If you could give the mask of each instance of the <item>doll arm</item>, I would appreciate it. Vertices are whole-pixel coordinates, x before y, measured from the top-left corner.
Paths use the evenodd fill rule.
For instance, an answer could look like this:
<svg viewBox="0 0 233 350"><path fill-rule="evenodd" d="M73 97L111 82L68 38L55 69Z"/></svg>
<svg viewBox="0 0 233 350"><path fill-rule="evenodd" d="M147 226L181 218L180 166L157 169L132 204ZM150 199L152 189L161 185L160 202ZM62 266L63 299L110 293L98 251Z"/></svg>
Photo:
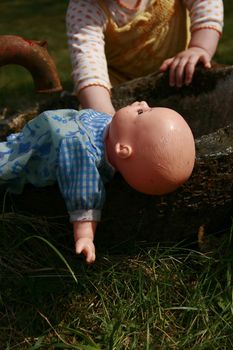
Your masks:
<svg viewBox="0 0 233 350"><path fill-rule="evenodd" d="M182 0L189 11L191 22L191 39L188 48L172 57L165 60L159 70L163 72L169 69L169 81L170 85L179 87L184 84L189 85L192 80L195 68L198 63L202 63L206 69L211 67L211 60L216 51L223 25L223 4L222 0L217 0L213 2L193 0Z"/></svg>
<svg viewBox="0 0 233 350"><path fill-rule="evenodd" d="M73 222L74 237L75 245L75 250L77 254L83 253L85 255L87 264L88 263L92 263L95 261L96 255L95 257L95 252L94 237L97 224L97 222L93 221L77 221Z"/></svg>
<svg viewBox="0 0 233 350"><path fill-rule="evenodd" d="M96 165L100 160L97 155L97 151L93 152L94 146L90 145L90 140L86 140L85 135L80 134L79 137L69 137L62 140L60 146L58 163L57 176L58 184L62 195L65 201L67 209L70 215L70 220L73 224L74 229L75 249L77 254L82 253L86 256L86 261L89 263L95 261L94 235L97 223L100 219L101 214L101 210L103 206L105 197L105 188ZM87 151L89 146L92 151Z"/></svg>

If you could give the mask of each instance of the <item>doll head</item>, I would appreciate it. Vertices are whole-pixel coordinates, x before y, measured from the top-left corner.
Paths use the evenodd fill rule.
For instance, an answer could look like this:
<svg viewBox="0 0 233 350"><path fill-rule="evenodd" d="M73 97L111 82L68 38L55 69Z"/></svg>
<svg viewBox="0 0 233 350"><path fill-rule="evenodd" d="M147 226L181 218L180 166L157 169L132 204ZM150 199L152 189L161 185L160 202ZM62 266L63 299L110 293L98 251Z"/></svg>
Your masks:
<svg viewBox="0 0 233 350"><path fill-rule="evenodd" d="M195 157L195 142L190 128L184 119L176 111L166 108L150 108L146 102L136 102L131 105L121 109L115 113L109 127L106 139L106 148L108 157L110 162L122 175L128 184L140 192L155 195L162 195L173 191L184 183L190 176L194 167Z"/></svg>

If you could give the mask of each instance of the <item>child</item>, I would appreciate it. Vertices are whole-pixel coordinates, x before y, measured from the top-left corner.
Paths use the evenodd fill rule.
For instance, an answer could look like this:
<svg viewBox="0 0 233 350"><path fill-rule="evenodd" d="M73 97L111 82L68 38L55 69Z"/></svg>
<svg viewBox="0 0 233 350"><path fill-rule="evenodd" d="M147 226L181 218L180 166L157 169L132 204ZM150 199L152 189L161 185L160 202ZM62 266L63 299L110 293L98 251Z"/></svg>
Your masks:
<svg viewBox="0 0 233 350"><path fill-rule="evenodd" d="M188 179L194 166L195 150L193 135L189 127L182 117L174 111L166 108L150 108L146 102L136 102L131 105L121 109L113 117L90 109L80 111L72 110L61 110L44 112L26 124L20 133L10 135L5 142L0 143L0 185L8 188L11 192L20 193L27 182L39 187L49 185L57 181L61 192L64 198L74 229L74 236L77 254L84 253L87 262L91 264L95 259L94 235L97 223L100 219L101 211L104 201L104 183L111 180L115 171L119 171L127 182L136 190L149 194L162 194L173 191Z"/></svg>
<svg viewBox="0 0 233 350"><path fill-rule="evenodd" d="M223 26L223 0L109 0L70 0L67 13L67 28L68 42L73 69L73 78L75 86L75 91L83 108L90 108L114 115L114 109L110 97L111 86L151 73L159 69L163 72L169 70L170 85L179 87L185 84L187 85L191 83L196 64L200 62L208 69L211 65L210 61L216 50ZM186 14L189 10L189 18ZM189 27L191 34L190 38Z"/></svg>

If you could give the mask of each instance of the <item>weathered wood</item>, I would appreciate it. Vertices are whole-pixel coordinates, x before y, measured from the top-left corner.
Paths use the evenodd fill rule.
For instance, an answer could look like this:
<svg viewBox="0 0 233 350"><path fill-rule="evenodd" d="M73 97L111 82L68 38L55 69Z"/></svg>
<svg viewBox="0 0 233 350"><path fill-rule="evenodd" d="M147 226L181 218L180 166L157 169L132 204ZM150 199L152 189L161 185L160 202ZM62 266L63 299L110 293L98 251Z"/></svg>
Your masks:
<svg viewBox="0 0 233 350"><path fill-rule="evenodd" d="M204 224L211 231L215 231L229 220L232 214L233 148L233 66L226 67L215 67L209 70L197 69L191 86L179 89L169 87L167 75L156 73L130 82L113 89L113 97L114 105L119 108L136 100L145 100L152 106L163 106L173 108L183 115L190 125L194 133L195 137L197 152L196 164L192 175L188 182L175 192L165 196L149 196L138 193L132 189L117 175L113 181L107 185L107 198L103 213L103 219L98 229L97 240L103 241L103 238L113 244L133 240L131 239L156 241L167 240L178 240L190 237L196 238L196 234L199 227ZM28 186L23 195L11 197L17 210L23 210L39 215L65 215L65 206L56 186L39 190ZM41 110L59 108L78 107L75 97L64 93L62 97L57 96L40 105Z"/></svg>

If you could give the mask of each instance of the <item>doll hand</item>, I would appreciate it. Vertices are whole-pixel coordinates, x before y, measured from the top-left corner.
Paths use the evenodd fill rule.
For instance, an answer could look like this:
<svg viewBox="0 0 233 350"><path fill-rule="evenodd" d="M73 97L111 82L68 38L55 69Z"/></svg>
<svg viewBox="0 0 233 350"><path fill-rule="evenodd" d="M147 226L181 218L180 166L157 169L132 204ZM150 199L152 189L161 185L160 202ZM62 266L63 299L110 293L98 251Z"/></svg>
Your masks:
<svg viewBox="0 0 233 350"><path fill-rule="evenodd" d="M75 245L75 250L77 254L83 253L85 255L87 264L88 263L93 263L95 260L95 247L93 242L94 240L94 236L97 224L97 222L93 221L77 221L73 222L74 235Z"/></svg>
<svg viewBox="0 0 233 350"><path fill-rule="evenodd" d="M175 56L171 58L165 60L160 67L160 72L164 72L168 69L170 70L169 77L169 82L170 86L174 86L181 87L183 84L188 85L191 83L196 65L201 61L206 69L211 67L210 59L211 61L210 55L204 49L197 47L192 47L179 53Z"/></svg>
<svg viewBox="0 0 233 350"><path fill-rule="evenodd" d="M79 238L75 243L75 250L77 254L83 253L84 254L86 258L86 262L89 263L89 264L94 262L96 257L95 254L95 247L93 242L92 239L88 238Z"/></svg>

